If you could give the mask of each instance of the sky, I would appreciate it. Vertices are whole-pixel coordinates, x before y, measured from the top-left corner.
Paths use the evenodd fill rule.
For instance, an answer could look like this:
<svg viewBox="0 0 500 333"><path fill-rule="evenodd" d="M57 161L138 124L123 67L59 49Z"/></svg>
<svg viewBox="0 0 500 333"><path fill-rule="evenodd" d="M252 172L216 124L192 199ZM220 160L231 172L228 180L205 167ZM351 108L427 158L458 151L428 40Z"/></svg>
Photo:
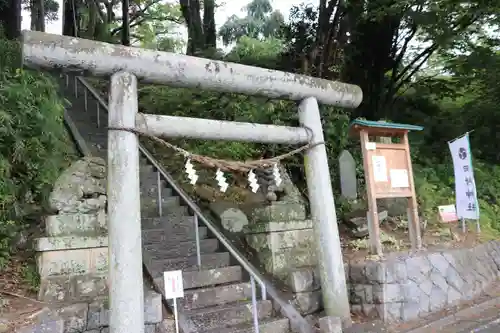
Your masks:
<svg viewBox="0 0 500 333"><path fill-rule="evenodd" d="M217 29L231 16L236 14L243 16L243 7L251 1L249 0L236 1L234 0L222 0L224 2L218 1L222 6L216 10L215 17ZM271 0L271 3L274 9L281 11L286 19L292 6L297 5L303 2L315 4L319 3L319 0ZM62 30L62 1L59 0L60 5L59 12L59 20L55 22L46 23L46 32L56 34L61 34ZM28 11L24 11L22 18L22 29L30 29L30 15Z"/></svg>

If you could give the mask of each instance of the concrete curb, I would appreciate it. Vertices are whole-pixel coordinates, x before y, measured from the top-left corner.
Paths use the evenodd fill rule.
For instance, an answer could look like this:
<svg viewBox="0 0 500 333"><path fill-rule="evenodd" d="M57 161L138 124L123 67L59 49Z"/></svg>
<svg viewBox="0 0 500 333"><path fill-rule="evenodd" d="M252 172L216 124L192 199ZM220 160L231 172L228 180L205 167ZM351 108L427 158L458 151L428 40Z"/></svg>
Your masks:
<svg viewBox="0 0 500 333"><path fill-rule="evenodd" d="M500 303L500 296L496 297L457 312L435 321L431 322L419 327L404 331L404 333L421 333L438 332L445 326L450 325L454 323L462 317L471 316L496 305Z"/></svg>

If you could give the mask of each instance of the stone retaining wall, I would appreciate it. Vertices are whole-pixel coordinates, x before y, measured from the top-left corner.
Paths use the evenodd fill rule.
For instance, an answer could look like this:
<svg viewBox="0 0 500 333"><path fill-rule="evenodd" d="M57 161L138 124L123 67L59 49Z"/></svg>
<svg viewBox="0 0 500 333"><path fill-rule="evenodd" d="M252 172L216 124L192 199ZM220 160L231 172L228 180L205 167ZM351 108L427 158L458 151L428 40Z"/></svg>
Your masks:
<svg viewBox="0 0 500 333"><path fill-rule="evenodd" d="M315 313L321 310L323 307L322 297L319 273L316 265L310 267L303 267L299 269L296 269L289 274L288 279L288 284L293 292L294 306L299 310L302 315L307 315Z"/></svg>
<svg viewBox="0 0 500 333"><path fill-rule="evenodd" d="M370 261L349 264L349 278L351 297L351 307L354 312L360 312L366 315L378 317L387 322L414 320L433 312L455 304L462 300L469 300L477 296L500 276L500 241L492 241L470 249L457 249L438 252L424 252L413 255L390 255L383 261Z"/></svg>
<svg viewBox="0 0 500 333"><path fill-rule="evenodd" d="M107 299L100 298L89 303L76 303L52 309L46 308L34 319L35 323L30 326L24 327L15 331L21 333L35 333L40 332L63 333L81 332L86 333L109 333L109 307ZM145 294L144 314L145 324L145 333L153 333L157 331L157 327L162 321L162 303L161 295L146 289Z"/></svg>

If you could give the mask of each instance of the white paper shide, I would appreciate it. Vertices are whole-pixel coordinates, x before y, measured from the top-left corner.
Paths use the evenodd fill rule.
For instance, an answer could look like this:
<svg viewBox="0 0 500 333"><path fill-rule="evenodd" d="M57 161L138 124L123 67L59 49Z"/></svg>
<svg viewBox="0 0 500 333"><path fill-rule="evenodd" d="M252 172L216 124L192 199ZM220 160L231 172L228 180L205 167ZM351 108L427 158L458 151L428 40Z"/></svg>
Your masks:
<svg viewBox="0 0 500 333"><path fill-rule="evenodd" d="M479 210L477 198L476 187L473 172L472 161L468 134L467 134L449 143L449 147L453 160L455 180L456 210L458 218L478 220L479 218Z"/></svg>

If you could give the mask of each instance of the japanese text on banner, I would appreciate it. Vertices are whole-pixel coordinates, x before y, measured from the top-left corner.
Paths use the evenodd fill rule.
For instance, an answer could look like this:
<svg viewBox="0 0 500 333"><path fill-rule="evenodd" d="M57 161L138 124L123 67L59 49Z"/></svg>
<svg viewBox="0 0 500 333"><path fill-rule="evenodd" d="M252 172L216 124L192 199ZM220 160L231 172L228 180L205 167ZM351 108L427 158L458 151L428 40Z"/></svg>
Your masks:
<svg viewBox="0 0 500 333"><path fill-rule="evenodd" d="M459 218L479 220L479 210L475 182L473 172L472 161L468 134L467 134L449 143L449 146L453 161L455 180L456 204L456 213Z"/></svg>

